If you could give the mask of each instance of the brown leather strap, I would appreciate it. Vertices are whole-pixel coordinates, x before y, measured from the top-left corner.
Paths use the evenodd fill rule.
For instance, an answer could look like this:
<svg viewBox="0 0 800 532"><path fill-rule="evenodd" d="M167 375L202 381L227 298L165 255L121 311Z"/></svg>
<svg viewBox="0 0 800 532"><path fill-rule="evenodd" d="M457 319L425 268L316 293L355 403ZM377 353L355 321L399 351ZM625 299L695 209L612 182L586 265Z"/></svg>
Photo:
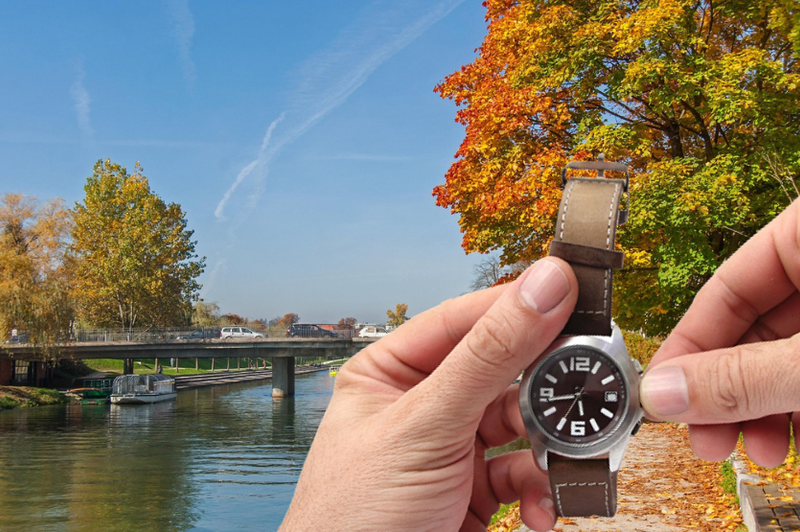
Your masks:
<svg viewBox="0 0 800 532"><path fill-rule="evenodd" d="M610 472L608 458L579 460L564 458L549 452L548 459L548 467L553 498L557 513L560 517L612 516L616 514L617 488L617 472Z"/></svg>
<svg viewBox="0 0 800 532"><path fill-rule="evenodd" d="M611 336L611 320L613 267L620 267L615 264L609 265L608 254L614 252L620 199L625 186L625 180L598 178L576 178L569 179L563 194L556 224L554 241L555 245L551 247L551 254L571 263L579 284L578 302L562 334ZM576 248L572 246L562 246L556 243L562 243L597 249L598 253L593 256L586 252L580 254L580 260L576 260Z"/></svg>

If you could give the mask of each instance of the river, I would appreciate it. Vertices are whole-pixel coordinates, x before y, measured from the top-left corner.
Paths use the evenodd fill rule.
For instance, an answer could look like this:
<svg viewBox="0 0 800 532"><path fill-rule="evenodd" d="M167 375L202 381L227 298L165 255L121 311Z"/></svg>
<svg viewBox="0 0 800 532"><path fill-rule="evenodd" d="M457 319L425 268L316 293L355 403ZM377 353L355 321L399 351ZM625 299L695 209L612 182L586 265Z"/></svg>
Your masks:
<svg viewBox="0 0 800 532"><path fill-rule="evenodd" d="M288 508L303 462L332 393L334 378L322 372L296 378L296 397L272 401L270 383L218 386L180 392L176 401L145 406L82 406L77 404L0 411L0 532L91 532L180 531L215 532L276 530Z"/></svg>

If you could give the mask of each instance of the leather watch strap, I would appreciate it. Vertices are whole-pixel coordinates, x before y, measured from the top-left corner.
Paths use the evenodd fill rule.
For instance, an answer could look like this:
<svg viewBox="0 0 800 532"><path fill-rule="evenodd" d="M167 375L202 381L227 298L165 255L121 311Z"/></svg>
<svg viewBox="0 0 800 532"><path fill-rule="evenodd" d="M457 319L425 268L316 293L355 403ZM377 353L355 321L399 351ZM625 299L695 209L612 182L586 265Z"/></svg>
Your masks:
<svg viewBox="0 0 800 532"><path fill-rule="evenodd" d="M609 517L615 515L617 496L616 492L617 480L617 471L611 472L609 467L608 458L576 460L564 458L551 453L548 461L551 489L556 510L559 516L564 517L602 516Z"/></svg>
<svg viewBox="0 0 800 532"><path fill-rule="evenodd" d="M562 334L569 335L588 335L611 336L612 282L614 268L622 268L622 254L615 251L615 239L619 213L619 203L627 181L620 179L592 178L574 178L567 180L560 206L555 231L555 235L550 254L561 258L571 263L579 284L579 292L577 304Z"/></svg>
<svg viewBox="0 0 800 532"><path fill-rule="evenodd" d="M571 178L566 183L560 206L550 254L570 262L578 281L579 291L577 304L562 334L608 336L612 335L611 318L613 269L622 268L623 254L615 250L616 226L625 219L620 215L619 206L622 194L627 188L627 169L622 165L612 168L607 162L579 165L570 162L570 168L626 171L626 179L586 178ZM616 512L616 499L617 471L611 471L608 458L572 459L548 452L548 469L553 499L558 515L564 517L595 516L613 516Z"/></svg>

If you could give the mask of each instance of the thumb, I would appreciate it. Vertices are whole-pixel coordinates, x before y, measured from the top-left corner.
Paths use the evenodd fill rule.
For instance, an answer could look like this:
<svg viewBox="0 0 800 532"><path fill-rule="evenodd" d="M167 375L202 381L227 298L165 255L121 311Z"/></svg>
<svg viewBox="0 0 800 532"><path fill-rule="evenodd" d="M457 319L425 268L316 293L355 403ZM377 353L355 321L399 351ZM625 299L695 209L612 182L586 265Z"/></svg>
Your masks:
<svg viewBox="0 0 800 532"><path fill-rule="evenodd" d="M761 418L773 414L800 411L800 395L794 392L800 379L800 354L797 336L791 338L767 342L740 345L729 348L677 357L648 370L640 385L640 400L649 418L698 424L730 423Z"/></svg>
<svg viewBox="0 0 800 532"><path fill-rule="evenodd" d="M531 362L535 360L559 334L567 320L577 300L577 281L569 265L560 259L549 257L538 261L506 290L503 294L475 324L467 334L423 384L422 389L430 387L449 400L439 402L437 407L441 414L469 419L482 415L487 405L497 398Z"/></svg>

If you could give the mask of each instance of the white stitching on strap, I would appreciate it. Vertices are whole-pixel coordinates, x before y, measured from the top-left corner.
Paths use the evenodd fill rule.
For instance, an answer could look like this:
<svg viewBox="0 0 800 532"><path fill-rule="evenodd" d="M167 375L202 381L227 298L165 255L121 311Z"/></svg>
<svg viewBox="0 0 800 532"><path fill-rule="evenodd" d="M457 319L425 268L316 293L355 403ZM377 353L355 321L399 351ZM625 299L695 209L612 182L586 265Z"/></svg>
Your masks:
<svg viewBox="0 0 800 532"><path fill-rule="evenodd" d="M606 516L610 514L610 510L608 502L608 482L589 482L591 483L582 482L580 483L566 483L556 484L556 494L555 492L556 502L560 515L564 515L560 497L560 488L565 487L588 487L603 486L604 490L604 500L606 512Z"/></svg>
<svg viewBox="0 0 800 532"><path fill-rule="evenodd" d="M564 229L565 224L565 220L569 204L569 199L575 183L574 181L569 181L569 187L564 198L564 210L562 214L561 221L561 226L559 236L559 240L563 240Z"/></svg>
<svg viewBox="0 0 800 532"><path fill-rule="evenodd" d="M619 184L614 182L598 180L582 181L588 184L613 185L614 190L609 207L609 213L607 225L607 230L606 249L609 250L611 245L611 236L614 220L614 199L617 195ZM610 289L610 283L611 277L608 270L604 270L604 285L603 306L603 310L575 310L574 314L596 314L607 315L609 311L608 306L608 293ZM563 240L564 227L570 194L574 186L573 181L570 181L570 188L565 199L564 211L562 215L559 239Z"/></svg>

